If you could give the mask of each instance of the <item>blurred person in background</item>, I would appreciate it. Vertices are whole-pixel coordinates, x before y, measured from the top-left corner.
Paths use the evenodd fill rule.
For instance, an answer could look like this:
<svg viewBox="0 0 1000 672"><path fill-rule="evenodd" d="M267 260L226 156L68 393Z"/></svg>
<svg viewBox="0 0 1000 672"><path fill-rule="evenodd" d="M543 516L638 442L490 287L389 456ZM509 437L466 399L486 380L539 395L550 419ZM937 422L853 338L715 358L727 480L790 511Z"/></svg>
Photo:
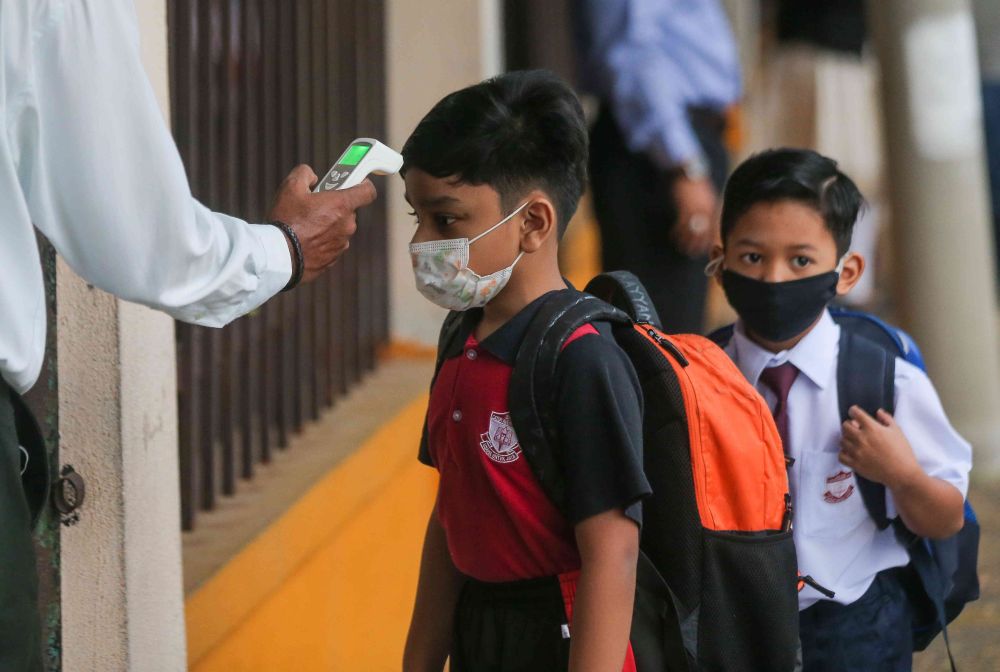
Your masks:
<svg viewBox="0 0 1000 672"><path fill-rule="evenodd" d="M991 189L991 199L994 227L993 226L996 253L995 260L1000 259L1000 4L995 0L974 0L973 5L976 26L983 95L983 113L987 156Z"/></svg>
<svg viewBox="0 0 1000 672"><path fill-rule="evenodd" d="M602 262L605 270L627 269L637 274L649 291L667 332L699 332L703 329L707 280L703 272L709 251L718 234L718 196L727 175L729 160L723 141L727 111L741 96L741 77L736 45L725 13L718 0L582 0L576 6L575 23L582 90L599 98L600 109L591 133L590 176L594 207L602 236Z"/></svg>
<svg viewBox="0 0 1000 672"><path fill-rule="evenodd" d="M759 88L755 87L754 107L750 150L754 152L773 147L809 148L836 159L844 171L852 176L867 199L855 228L852 247L869 261L869 269L852 293L841 300L855 305L870 306L876 299L876 282L878 275L878 237L885 211L882 137L878 87L878 65L868 45L864 0L763 0L762 16L765 23Z"/></svg>

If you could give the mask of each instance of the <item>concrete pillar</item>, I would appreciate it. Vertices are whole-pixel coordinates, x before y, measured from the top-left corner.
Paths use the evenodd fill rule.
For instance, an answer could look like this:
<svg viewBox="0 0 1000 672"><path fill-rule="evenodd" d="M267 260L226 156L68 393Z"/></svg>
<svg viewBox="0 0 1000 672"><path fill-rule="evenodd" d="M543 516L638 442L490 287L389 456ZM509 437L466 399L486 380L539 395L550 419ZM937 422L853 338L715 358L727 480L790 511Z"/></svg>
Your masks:
<svg viewBox="0 0 1000 672"><path fill-rule="evenodd" d="M174 325L170 317L119 300L85 284L60 260L57 269L58 341L60 388L61 462L72 465L86 479L87 495L78 524L62 530L62 566L63 670L70 672L96 670L170 672L186 669L180 535ZM136 0L145 62L165 114L168 109L165 0Z"/></svg>
<svg viewBox="0 0 1000 672"><path fill-rule="evenodd" d="M439 99L456 89L473 84L501 71L503 38L500 0L476 0L468 2L455 2L451 0L388 0L386 4L387 99L386 105L390 146L399 149L419 121ZM445 313L416 293L407 246L414 230L403 195L402 179L394 177L388 180L388 189L382 195L388 202L388 249L390 284L390 333L393 340L432 346L436 343L438 331Z"/></svg>
<svg viewBox="0 0 1000 672"><path fill-rule="evenodd" d="M1000 345L991 243L974 26L967 0L881 0L868 3L875 45L883 70L883 104L894 228L894 249L898 267L897 292L905 323L925 353L931 377L956 428L974 444L975 477L1000 477Z"/></svg>

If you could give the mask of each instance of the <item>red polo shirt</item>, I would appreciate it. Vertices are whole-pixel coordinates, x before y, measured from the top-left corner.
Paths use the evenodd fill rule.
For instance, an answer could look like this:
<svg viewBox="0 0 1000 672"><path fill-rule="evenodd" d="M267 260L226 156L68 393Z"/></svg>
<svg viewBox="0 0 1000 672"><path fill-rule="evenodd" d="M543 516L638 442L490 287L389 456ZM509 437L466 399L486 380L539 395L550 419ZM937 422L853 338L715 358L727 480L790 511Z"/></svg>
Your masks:
<svg viewBox="0 0 1000 672"><path fill-rule="evenodd" d="M641 393L632 364L611 339L602 337L592 325L583 326L567 341L557 366L557 421L568 493L567 518L546 496L523 455L509 414L508 389L516 353L540 302L534 302L480 344L472 333L482 313L470 311L465 321L464 345L446 356L433 385L420 459L439 470L438 513L455 567L468 576L482 581L499 582L553 576L577 570L581 567L572 525L590 516L618 507L635 520L640 522L639 500L651 492L642 471L642 416Z"/></svg>

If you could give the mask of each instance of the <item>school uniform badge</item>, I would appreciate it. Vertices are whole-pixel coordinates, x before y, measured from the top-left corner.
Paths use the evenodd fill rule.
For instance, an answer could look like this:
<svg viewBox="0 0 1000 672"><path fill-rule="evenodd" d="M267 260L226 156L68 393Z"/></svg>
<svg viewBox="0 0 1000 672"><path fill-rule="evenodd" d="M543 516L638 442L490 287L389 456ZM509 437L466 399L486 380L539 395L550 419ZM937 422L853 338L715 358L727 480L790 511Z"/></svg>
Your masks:
<svg viewBox="0 0 1000 672"><path fill-rule="evenodd" d="M824 499L827 503L839 503L844 501L852 495L855 489L854 480L854 475L852 471L841 470L836 474L827 478L826 481L827 488L823 495Z"/></svg>
<svg viewBox="0 0 1000 672"><path fill-rule="evenodd" d="M509 463L517 460L521 453L520 447L509 412L500 413L492 412L490 417L489 428L486 433L481 434L480 446L486 455L496 463Z"/></svg>

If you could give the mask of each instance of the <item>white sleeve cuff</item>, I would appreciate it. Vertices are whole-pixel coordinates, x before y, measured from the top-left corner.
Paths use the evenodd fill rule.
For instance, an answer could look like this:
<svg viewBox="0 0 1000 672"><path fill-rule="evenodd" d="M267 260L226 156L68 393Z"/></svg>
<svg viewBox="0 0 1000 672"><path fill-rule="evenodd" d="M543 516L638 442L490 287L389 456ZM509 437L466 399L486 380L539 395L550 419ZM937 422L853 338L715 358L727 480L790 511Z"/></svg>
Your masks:
<svg viewBox="0 0 1000 672"><path fill-rule="evenodd" d="M250 229L261 247L263 254L263 262L258 275L260 283L257 289L248 299L243 312L249 312L264 303L282 290L288 283L292 274L292 261L285 235L279 228L268 224L250 224Z"/></svg>

